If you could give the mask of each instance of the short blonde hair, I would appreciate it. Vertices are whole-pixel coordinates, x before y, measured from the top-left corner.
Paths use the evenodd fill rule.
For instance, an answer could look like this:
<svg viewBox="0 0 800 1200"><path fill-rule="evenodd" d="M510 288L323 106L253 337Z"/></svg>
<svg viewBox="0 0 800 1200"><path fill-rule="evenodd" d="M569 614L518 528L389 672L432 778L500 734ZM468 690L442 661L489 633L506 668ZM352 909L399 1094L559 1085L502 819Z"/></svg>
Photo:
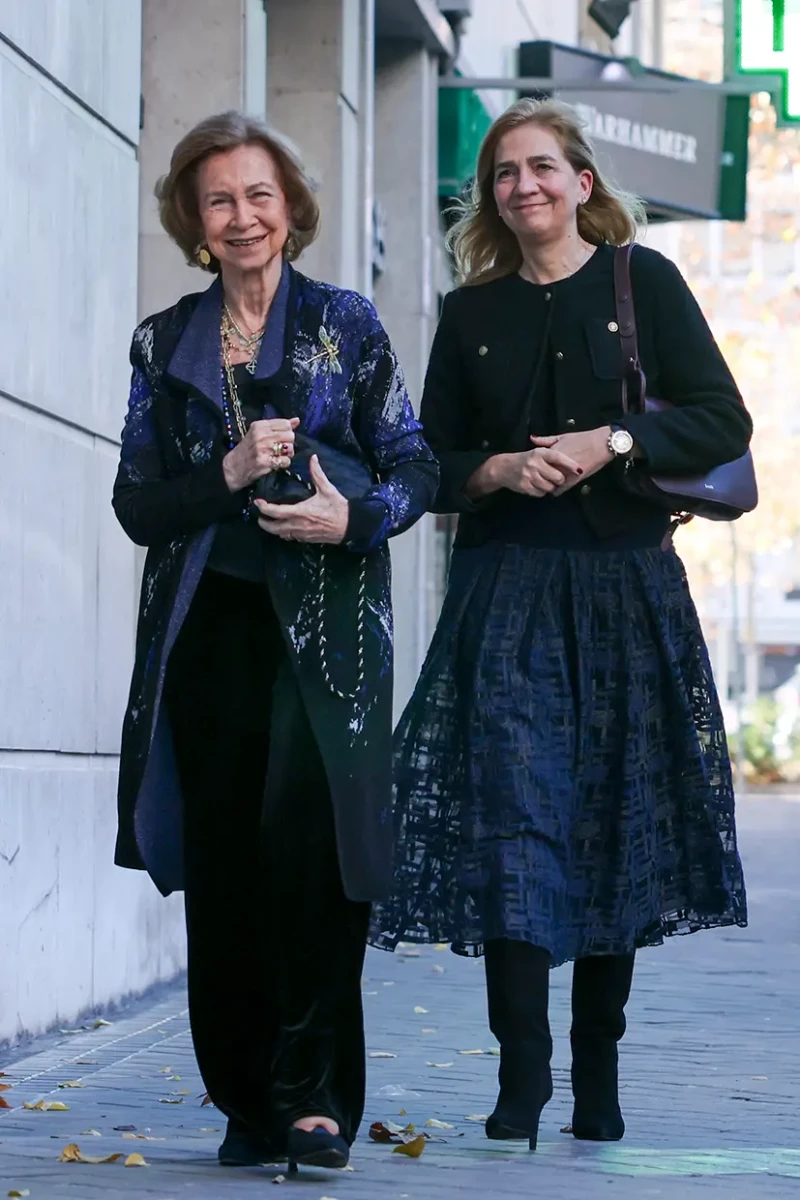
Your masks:
<svg viewBox="0 0 800 1200"><path fill-rule="evenodd" d="M244 145L260 145L275 161L290 214L290 232L284 250L284 258L295 261L307 246L313 242L319 232L320 214L314 186L297 155L284 140L269 130L261 121L234 110L206 118L182 138L173 151L169 172L158 181L155 191L162 226L184 254L188 263L216 273L221 267L213 255L208 265L200 263L199 256L203 235L196 188L198 170L202 162L214 154L223 153Z"/></svg>
<svg viewBox="0 0 800 1200"><path fill-rule="evenodd" d="M594 148L575 109L568 105L552 100L522 99L510 106L492 125L485 136L479 152L476 173L469 197L454 208L459 217L448 233L448 244L453 253L461 281L467 284L483 283L518 271L523 261L517 238L500 217L494 196L494 165L497 148L502 138L512 130L526 124L535 124L549 131L556 137L567 160L576 172L590 171L594 181L591 196L577 211L578 232L585 241L595 245L606 243L622 245L635 240L637 228L646 222L645 206L639 198L623 191L601 174Z"/></svg>

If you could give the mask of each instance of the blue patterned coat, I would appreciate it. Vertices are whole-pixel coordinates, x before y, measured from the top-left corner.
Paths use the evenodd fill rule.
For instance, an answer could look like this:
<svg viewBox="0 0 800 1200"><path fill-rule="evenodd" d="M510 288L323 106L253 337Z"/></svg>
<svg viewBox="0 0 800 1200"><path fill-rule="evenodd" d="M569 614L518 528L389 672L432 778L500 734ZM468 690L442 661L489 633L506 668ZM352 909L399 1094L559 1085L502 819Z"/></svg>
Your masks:
<svg viewBox="0 0 800 1200"><path fill-rule="evenodd" d="M391 816L392 619L388 538L411 526L432 504L439 473L410 406L399 364L373 307L360 295L311 280L286 266L282 283L285 311L282 351L276 375L269 370L265 337L254 378L267 414L298 415L301 432L358 456L372 467L376 482L365 501L356 502L344 546L326 547L325 629L330 676L341 692L352 691L356 678L356 609L362 561L366 569L365 686L355 700L343 700L327 685L321 668L318 587L321 547L271 539L266 569L268 586L330 782L344 888L352 900L373 900L387 892L391 867ZM168 658L206 562L218 521L241 511L243 497L229 494L223 478L222 366L219 330L222 294L218 280L204 293L186 296L173 307L144 321L134 333L131 355L133 378L113 503L122 526L135 542L148 547L142 586L133 677L123 730L118 800L119 826L115 860L121 866L147 870L164 895L182 887L182 804L166 713L161 701Z"/></svg>

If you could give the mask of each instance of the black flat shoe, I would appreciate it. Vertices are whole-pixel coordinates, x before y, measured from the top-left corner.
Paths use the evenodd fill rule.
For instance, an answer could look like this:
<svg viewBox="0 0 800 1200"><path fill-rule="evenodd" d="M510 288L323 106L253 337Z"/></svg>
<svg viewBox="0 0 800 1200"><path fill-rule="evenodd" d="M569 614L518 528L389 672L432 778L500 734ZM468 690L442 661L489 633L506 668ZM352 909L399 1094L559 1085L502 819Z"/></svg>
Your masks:
<svg viewBox="0 0 800 1200"><path fill-rule="evenodd" d="M348 1165L350 1154L349 1146L341 1134L332 1134L323 1127L318 1127L312 1131L305 1131L293 1126L289 1130L287 1136L287 1146L288 1168L290 1174L296 1173L300 1165L304 1166L331 1169L341 1169Z"/></svg>
<svg viewBox="0 0 800 1200"><path fill-rule="evenodd" d="M265 1137L259 1135L229 1119L226 1135L218 1151L218 1158L221 1165L233 1167L244 1166L255 1166L282 1161L287 1155L281 1156Z"/></svg>

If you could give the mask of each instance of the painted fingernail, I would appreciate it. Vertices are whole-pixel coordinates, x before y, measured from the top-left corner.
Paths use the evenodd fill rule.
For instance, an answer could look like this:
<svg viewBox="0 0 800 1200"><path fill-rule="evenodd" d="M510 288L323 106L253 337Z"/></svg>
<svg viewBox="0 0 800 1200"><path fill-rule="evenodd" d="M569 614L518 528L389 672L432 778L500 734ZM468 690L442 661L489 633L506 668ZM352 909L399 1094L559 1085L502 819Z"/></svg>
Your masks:
<svg viewBox="0 0 800 1200"><path fill-rule="evenodd" d="M582 468L577 468L576 471L577 474L581 475L584 473Z"/></svg>

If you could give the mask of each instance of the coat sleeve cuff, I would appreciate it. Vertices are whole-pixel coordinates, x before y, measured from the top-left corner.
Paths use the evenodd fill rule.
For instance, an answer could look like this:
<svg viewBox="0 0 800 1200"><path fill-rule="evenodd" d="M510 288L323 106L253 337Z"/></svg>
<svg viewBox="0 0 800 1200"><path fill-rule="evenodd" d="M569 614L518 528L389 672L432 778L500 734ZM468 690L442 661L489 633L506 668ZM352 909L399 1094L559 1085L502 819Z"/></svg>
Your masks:
<svg viewBox="0 0 800 1200"><path fill-rule="evenodd" d="M388 516L388 509L385 503L378 499L368 499L367 498L348 501L348 522L344 540L345 547L355 553L366 553L380 541L383 528Z"/></svg>
<svg viewBox="0 0 800 1200"><path fill-rule="evenodd" d="M665 453L669 453L668 441L662 435L658 428L657 414L651 413L628 414L619 424L629 432L641 453L641 459L651 470L661 470L665 469L661 461Z"/></svg>
<svg viewBox="0 0 800 1200"><path fill-rule="evenodd" d="M440 484L434 508L435 512L448 514L459 513L472 513L481 511L491 504L494 496L490 495L478 500L473 500L468 497L464 490L470 478L486 461L495 456L496 451L456 451L441 453L440 458Z"/></svg>

